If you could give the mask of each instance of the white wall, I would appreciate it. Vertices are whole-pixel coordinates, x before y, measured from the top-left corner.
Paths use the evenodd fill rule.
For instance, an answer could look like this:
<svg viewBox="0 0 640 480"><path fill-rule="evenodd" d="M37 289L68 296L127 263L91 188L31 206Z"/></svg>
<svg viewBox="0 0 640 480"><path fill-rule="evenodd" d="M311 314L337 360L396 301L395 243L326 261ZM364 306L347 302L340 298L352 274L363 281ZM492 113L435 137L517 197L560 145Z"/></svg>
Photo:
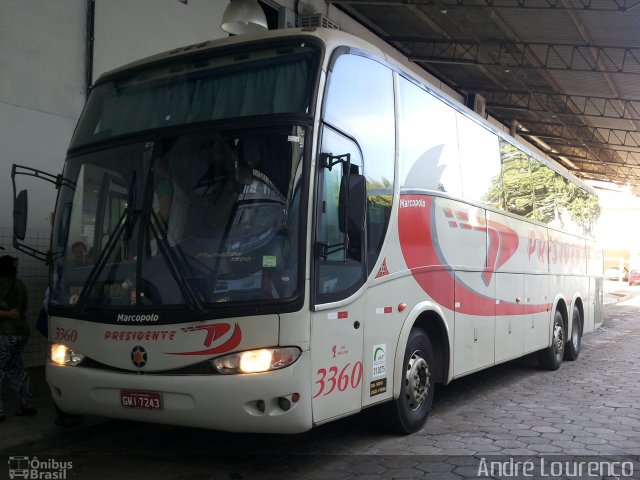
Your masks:
<svg viewBox="0 0 640 480"><path fill-rule="evenodd" d="M68 143L84 101L84 0L67 0L63 2L52 2L48 0L0 0L0 109L0 144L2 148L0 155L0 227L11 227L12 193L10 178L10 169L12 163L25 164L37 168L59 172ZM50 200L47 206L33 198L34 223L31 228L48 228L48 212L52 210ZM6 246L8 239L2 238L0 242Z"/></svg>
<svg viewBox="0 0 640 480"><path fill-rule="evenodd" d="M60 3L47 0L0 0L0 108L0 227L0 244L7 249L0 254L8 253L19 257L19 276L26 284L29 296L28 316L32 325L37 315L46 283L46 269L42 263L15 253L11 248L13 190L10 177L12 163L16 163L54 172L60 171L68 143L84 101L84 44L85 0L66 0ZM53 209L54 190L52 185L40 182L30 198L31 223L28 238L31 245L46 249L49 233L49 214ZM25 354L27 365L43 364L45 356L45 339L34 333Z"/></svg>
<svg viewBox="0 0 640 480"><path fill-rule="evenodd" d="M220 28L222 15L229 2L228 0L188 0L187 4L174 0L96 0L94 66L94 81L102 73L147 56L179 47L227 36Z"/></svg>

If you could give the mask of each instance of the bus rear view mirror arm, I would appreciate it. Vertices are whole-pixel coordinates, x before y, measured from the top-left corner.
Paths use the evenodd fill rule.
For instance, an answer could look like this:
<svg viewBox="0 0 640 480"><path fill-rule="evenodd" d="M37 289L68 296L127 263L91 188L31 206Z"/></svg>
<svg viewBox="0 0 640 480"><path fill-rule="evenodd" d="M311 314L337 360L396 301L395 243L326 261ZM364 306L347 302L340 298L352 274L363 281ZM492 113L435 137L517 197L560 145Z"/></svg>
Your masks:
<svg viewBox="0 0 640 480"><path fill-rule="evenodd" d="M13 164L11 174L14 195L13 216L13 245L15 249L48 264L51 260L51 252L47 251L43 251L23 243L27 235L28 201L28 192L24 189L17 193L16 182L16 177L20 176L33 177L54 184L55 188L59 189L64 186L75 190L75 183L64 178L61 174L55 175L29 167L15 164Z"/></svg>
<svg viewBox="0 0 640 480"><path fill-rule="evenodd" d="M320 163L321 167L325 168L331 171L334 166L338 164L343 164L343 171L348 171L348 168L351 164L351 154L349 153L335 156L330 153L322 153L320 157Z"/></svg>

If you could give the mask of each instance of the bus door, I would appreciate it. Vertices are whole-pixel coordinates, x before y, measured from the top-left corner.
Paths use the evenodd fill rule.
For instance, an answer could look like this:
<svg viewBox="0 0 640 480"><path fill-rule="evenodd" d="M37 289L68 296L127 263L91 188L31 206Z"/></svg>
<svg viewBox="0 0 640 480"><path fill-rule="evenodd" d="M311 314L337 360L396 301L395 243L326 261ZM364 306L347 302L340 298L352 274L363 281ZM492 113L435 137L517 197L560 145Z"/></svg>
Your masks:
<svg viewBox="0 0 640 480"><path fill-rule="evenodd" d="M365 181L361 174L362 162L359 150L353 142L329 127L325 127L318 179L315 241L314 246L314 284L313 289L315 310L312 314L311 330L313 418L316 424L360 410L363 373L362 363L365 297L361 289L365 278L364 223Z"/></svg>

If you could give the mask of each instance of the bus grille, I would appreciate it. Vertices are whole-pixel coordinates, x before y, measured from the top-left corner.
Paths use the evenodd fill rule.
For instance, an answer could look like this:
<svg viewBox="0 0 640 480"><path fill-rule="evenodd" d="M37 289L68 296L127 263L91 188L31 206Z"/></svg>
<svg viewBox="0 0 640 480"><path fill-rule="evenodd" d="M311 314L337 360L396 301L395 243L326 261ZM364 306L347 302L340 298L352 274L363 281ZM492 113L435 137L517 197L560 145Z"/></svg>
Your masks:
<svg viewBox="0 0 640 480"><path fill-rule="evenodd" d="M174 369L155 371L150 371L132 370L124 369L107 365L89 358L85 358L77 367L81 367L118 373L138 375L174 375L178 376L191 375L213 375L218 373L214 368L209 361L206 361L191 365Z"/></svg>

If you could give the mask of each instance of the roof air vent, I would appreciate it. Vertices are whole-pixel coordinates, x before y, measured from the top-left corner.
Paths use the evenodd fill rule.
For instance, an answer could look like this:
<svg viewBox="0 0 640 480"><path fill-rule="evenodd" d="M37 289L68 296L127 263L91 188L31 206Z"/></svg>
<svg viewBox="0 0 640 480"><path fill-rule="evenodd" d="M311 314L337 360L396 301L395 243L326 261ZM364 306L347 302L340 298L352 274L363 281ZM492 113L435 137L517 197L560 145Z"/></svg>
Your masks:
<svg viewBox="0 0 640 480"><path fill-rule="evenodd" d="M340 28L338 24L330 20L322 14L313 14L309 15L299 15L299 27L303 28L308 27L316 27L329 28L339 30Z"/></svg>

